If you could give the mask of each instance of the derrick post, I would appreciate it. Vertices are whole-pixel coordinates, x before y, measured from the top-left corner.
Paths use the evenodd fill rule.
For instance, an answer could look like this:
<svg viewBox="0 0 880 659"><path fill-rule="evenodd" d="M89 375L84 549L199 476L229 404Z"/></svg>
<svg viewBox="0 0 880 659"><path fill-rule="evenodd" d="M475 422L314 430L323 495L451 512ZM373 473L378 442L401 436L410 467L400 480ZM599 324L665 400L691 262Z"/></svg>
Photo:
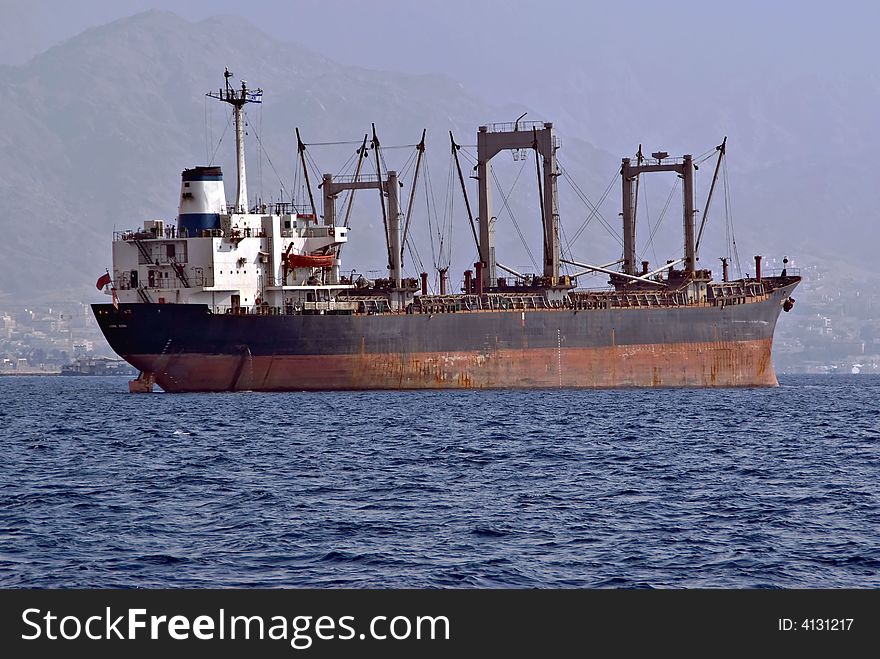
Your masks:
<svg viewBox="0 0 880 659"><path fill-rule="evenodd" d="M479 196L479 252L480 260L483 264L481 277L483 289L487 290L495 284L496 275L495 258L495 234L492 219L491 165L490 160L494 153L490 151L487 126L480 126L478 133L478 157L477 172Z"/></svg>
<svg viewBox="0 0 880 659"><path fill-rule="evenodd" d="M556 146L552 123L546 122L540 136L543 146L542 150L543 160L543 176L544 182L543 189L544 197L541 201L543 205L544 233L544 270L543 275L554 285L558 284L559 273L560 245L559 234L559 214L558 207Z"/></svg>
<svg viewBox="0 0 880 659"><path fill-rule="evenodd" d="M623 259L623 273L635 276L635 264L636 260L635 245L634 189L634 182L637 175L631 171L631 160L623 157L621 166L622 188Z"/></svg>
<svg viewBox="0 0 880 659"><path fill-rule="evenodd" d="M393 287L397 289L401 288L401 230L399 206L399 185L397 171L388 171L385 189L387 194L390 250L389 277L392 281Z"/></svg>
<svg viewBox="0 0 880 659"><path fill-rule="evenodd" d="M697 258L695 244L695 218L694 197L694 167L692 155L683 155L682 175L683 183L684 209L683 217L684 223L684 243L685 257L684 268L686 272L693 273L697 268Z"/></svg>
<svg viewBox="0 0 880 659"><path fill-rule="evenodd" d="M323 191L324 225L328 226L335 226L336 214L336 192L334 189L332 174L324 173L321 187Z"/></svg>

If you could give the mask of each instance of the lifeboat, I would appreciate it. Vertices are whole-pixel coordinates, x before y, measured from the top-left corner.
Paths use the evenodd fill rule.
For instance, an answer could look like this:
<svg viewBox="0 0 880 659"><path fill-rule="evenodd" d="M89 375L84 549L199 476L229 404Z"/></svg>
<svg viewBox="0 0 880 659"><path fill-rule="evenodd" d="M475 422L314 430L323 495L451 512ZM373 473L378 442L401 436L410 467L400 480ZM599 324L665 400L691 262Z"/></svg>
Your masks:
<svg viewBox="0 0 880 659"><path fill-rule="evenodd" d="M305 254L289 254L286 256L288 268L328 268L333 266L334 255L330 254L325 255Z"/></svg>

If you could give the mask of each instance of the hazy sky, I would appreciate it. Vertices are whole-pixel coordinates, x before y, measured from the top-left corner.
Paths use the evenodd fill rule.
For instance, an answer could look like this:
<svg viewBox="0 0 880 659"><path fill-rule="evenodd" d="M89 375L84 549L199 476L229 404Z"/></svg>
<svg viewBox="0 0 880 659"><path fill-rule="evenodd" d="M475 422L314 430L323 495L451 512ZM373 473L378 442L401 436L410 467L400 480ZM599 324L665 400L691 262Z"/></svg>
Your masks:
<svg viewBox="0 0 880 659"><path fill-rule="evenodd" d="M580 136L612 152L628 151L640 141L669 143L683 134L700 146L718 140L729 131L726 119L708 120L736 104L740 116L748 112L749 96L770 100L773 113L797 113L802 120L796 142L810 141L835 123L843 134L827 138L858 147L862 134L873 133L873 111L864 107L880 89L880 73L876 72L875 31L880 22L880 2L845 0L835 2L763 0L699 0L607 2L546 0L197 0L2 0L0 7L0 62L20 63L63 39L73 37L87 28L153 8L170 10L194 22L218 14L238 15L277 39L298 43L339 62L387 70L445 74L494 106L516 103L532 109L532 119L553 120L565 134ZM750 157L788 150L791 145L762 141L748 151L749 136L735 133L730 138ZM810 95L825 95L831 85L847 85L841 107L820 111ZM758 131L765 123L766 103L751 118ZM241 34L218 35L218 39L248 39L248 27L243 25ZM695 127L687 114L705 117ZM859 94L857 86L865 84L871 93ZM493 122L516 118L490 117ZM677 124L679 135L668 133Z"/></svg>
<svg viewBox="0 0 880 659"><path fill-rule="evenodd" d="M167 9L193 20L220 13L242 15L274 37L303 44L343 62L397 70L443 72L467 83L477 79L491 81L493 71L502 76L505 87L517 83L515 72L520 72L522 85L535 84L539 77L585 70L596 75L618 70L622 62L649 68L672 83L709 75L722 77L746 70L786 70L791 74L814 71L824 75L855 75L872 71L880 2L841 0L834 2L765 0L646 2L584 2L553 0L249 0L76 0L5 0L0 7L1 61L19 63L55 42L74 35L88 27L151 8Z"/></svg>

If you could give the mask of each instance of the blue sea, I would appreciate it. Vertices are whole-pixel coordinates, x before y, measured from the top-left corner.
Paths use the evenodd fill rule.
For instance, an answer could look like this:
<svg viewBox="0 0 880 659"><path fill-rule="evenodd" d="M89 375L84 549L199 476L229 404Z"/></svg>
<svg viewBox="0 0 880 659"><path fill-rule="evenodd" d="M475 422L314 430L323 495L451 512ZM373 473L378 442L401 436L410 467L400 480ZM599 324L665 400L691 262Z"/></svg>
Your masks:
<svg viewBox="0 0 880 659"><path fill-rule="evenodd" d="M880 376L783 376L775 389L492 391L129 395L125 377L0 377L0 587L83 588L306 587L401 588L880 588Z"/></svg>

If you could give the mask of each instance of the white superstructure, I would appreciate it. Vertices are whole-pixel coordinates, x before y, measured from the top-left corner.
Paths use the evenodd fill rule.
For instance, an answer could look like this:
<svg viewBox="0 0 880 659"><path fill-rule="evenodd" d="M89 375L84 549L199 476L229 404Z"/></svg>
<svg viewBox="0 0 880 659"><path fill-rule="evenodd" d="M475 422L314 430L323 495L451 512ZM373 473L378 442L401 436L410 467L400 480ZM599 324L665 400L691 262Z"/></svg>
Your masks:
<svg viewBox="0 0 880 659"><path fill-rule="evenodd" d="M354 287L345 277L339 278L339 260L334 256L337 246L347 243L347 228L320 225L313 216L286 210L278 203L280 213L218 213L219 228L203 229L198 236L191 235L179 218L177 226L168 226L161 220L146 220L142 230L116 233L113 244L113 279L120 302L173 303L207 304L215 312L246 310L259 311L259 307L280 307L292 305L298 308L323 308L309 303L329 302L340 292ZM313 257L332 257L333 267L290 266L296 257Z"/></svg>

